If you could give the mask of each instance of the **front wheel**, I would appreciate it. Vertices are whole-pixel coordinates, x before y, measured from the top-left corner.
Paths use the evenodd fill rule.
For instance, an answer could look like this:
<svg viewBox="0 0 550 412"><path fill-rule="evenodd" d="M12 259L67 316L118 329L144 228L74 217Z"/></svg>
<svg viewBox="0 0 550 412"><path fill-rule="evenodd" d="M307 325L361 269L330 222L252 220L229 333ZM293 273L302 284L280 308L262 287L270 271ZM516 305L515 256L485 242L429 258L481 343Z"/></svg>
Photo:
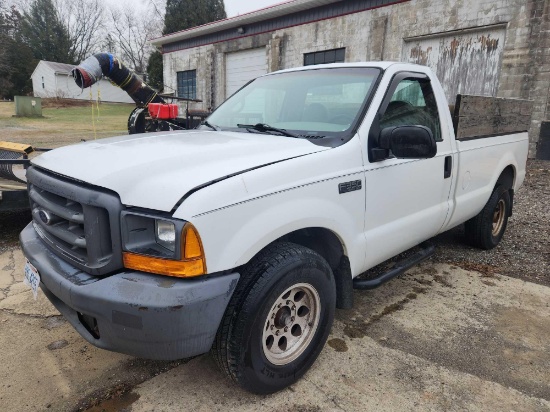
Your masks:
<svg viewBox="0 0 550 412"><path fill-rule="evenodd" d="M499 185L494 190L483 210L476 216L465 223L465 229L466 237L469 243L474 246L483 249L488 250L497 246L501 240L506 229L511 207L510 202L510 194L507 189Z"/></svg>
<svg viewBox="0 0 550 412"><path fill-rule="evenodd" d="M245 389L258 394L273 393L294 383L309 369L323 348L331 328L335 310L336 290L332 272L327 262L315 252L302 246L290 243L277 243L266 248L245 267L241 274L241 278L220 326L213 348L213 355L221 369Z"/></svg>

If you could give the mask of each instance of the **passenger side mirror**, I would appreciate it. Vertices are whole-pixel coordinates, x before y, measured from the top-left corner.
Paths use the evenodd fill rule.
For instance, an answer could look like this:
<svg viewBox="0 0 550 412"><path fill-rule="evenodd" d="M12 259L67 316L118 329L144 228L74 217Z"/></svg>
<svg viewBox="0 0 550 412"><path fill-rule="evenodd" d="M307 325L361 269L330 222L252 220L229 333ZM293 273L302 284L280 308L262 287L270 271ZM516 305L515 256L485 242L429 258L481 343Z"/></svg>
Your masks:
<svg viewBox="0 0 550 412"><path fill-rule="evenodd" d="M413 126L408 125L406 126L394 126L385 128L381 130L377 146L381 149L390 150L395 157L403 159L418 159L431 158L435 156L437 152L437 147L435 139L430 129L426 127L417 125Z"/></svg>

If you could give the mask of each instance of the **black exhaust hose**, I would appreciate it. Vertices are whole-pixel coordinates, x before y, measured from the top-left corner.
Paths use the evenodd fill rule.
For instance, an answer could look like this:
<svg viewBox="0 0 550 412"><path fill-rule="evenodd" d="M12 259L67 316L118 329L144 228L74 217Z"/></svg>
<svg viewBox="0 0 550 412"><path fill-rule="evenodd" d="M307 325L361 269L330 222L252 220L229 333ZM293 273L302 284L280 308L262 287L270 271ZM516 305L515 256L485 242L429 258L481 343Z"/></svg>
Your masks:
<svg viewBox="0 0 550 412"><path fill-rule="evenodd" d="M147 85L142 78L129 69L119 60L109 53L98 53L86 59L78 66L71 71L76 84L82 89L89 87L99 81L103 76L107 77L118 86L127 92L129 96L133 99L138 107L147 107L149 103L165 103L164 99L158 96L157 92Z"/></svg>

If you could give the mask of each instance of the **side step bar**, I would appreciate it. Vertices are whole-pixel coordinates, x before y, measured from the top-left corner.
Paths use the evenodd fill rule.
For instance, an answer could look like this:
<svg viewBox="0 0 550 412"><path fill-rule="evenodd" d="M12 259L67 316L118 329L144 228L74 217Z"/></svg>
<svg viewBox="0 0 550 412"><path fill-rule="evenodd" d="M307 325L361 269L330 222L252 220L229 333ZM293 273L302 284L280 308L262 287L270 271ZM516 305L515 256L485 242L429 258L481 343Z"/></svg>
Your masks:
<svg viewBox="0 0 550 412"><path fill-rule="evenodd" d="M433 255L435 251L435 245L424 243L420 245L421 250L415 254L403 260L396 263L393 268L389 270L389 271L371 279L359 279L356 277L353 281L353 285L354 289L367 290L375 289L395 277L402 274L412 267Z"/></svg>

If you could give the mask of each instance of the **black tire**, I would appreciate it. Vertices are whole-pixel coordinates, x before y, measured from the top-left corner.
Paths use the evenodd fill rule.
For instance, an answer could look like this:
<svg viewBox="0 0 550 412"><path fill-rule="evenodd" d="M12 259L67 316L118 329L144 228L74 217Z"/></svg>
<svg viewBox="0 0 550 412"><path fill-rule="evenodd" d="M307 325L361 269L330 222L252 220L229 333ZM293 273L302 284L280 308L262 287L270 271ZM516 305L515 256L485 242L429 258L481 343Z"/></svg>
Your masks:
<svg viewBox="0 0 550 412"><path fill-rule="evenodd" d="M336 288L332 271L327 262L317 253L305 247L291 243L282 242L270 245L250 261L241 272L241 277L223 318L212 349L212 353L220 369L246 390L259 394L269 394L282 389L296 382L312 365L321 351L328 337L334 317L336 297ZM305 290L313 297L317 294L319 305L318 309L319 315L315 328L311 327L315 320L306 319L304 334L307 338L299 345L291 345L287 352L294 351L295 359L281 360L273 360L288 363L276 365L266 357L280 356L270 351L277 350L273 343L270 349L266 343L275 336L273 335L264 340L264 335L278 332L279 325L271 332L275 323L270 323L280 299L294 299L299 294L292 292L302 285L307 285ZM298 311L303 308L294 309L300 305L292 300L286 300L288 311L292 306L298 322ZM285 327L294 329L296 324L289 322ZM295 318L289 315L284 317L284 322ZM275 337L280 342L284 337ZM289 298L287 294L289 289L291 293ZM285 306L276 313L283 311Z"/></svg>
<svg viewBox="0 0 550 412"><path fill-rule="evenodd" d="M479 214L465 223L465 232L467 240L472 246L487 250L491 249L497 246L501 240L506 229L511 207L509 190L499 184L494 190L485 206Z"/></svg>
<svg viewBox="0 0 550 412"><path fill-rule="evenodd" d="M136 107L131 113L128 119L128 134L136 134L145 133L147 124L146 118L146 109L140 107Z"/></svg>

